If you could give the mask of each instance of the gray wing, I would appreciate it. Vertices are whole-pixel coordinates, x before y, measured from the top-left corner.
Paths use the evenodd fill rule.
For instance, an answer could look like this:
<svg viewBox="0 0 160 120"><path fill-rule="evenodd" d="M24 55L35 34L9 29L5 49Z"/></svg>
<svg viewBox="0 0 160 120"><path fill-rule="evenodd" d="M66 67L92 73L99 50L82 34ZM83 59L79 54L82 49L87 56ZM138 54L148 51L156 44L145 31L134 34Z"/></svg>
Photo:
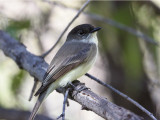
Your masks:
<svg viewBox="0 0 160 120"><path fill-rule="evenodd" d="M41 93L47 89L49 85L59 78L63 75L72 70L73 69L86 61L87 61L88 57L89 57L91 52L92 52L93 47L96 47L96 45L87 43L79 43L75 42L75 43L66 42L60 49L55 56L52 61L44 77L44 80L41 87L40 88L36 93L35 95L37 95ZM71 49L68 49L69 48Z"/></svg>

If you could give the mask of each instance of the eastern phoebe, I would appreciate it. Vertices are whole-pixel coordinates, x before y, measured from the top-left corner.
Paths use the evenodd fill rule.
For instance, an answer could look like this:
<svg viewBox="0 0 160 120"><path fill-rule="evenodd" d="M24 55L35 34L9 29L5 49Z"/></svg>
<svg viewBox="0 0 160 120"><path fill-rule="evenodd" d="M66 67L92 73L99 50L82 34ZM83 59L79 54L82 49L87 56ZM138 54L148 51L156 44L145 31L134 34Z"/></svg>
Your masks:
<svg viewBox="0 0 160 120"><path fill-rule="evenodd" d="M44 79L41 86L37 92L36 92L35 96L39 96L37 101L30 116L29 120L33 120L41 104L46 97L54 90L59 87L63 87L67 85L67 83L69 83L75 80L83 75L88 72L88 71L94 63L95 62L98 51L98 43L97 34L96 36L97 31L101 29L100 27L95 27L89 24L84 24L77 26L70 31L67 37L67 40L59 50L51 62L45 75L44 74Z"/></svg>

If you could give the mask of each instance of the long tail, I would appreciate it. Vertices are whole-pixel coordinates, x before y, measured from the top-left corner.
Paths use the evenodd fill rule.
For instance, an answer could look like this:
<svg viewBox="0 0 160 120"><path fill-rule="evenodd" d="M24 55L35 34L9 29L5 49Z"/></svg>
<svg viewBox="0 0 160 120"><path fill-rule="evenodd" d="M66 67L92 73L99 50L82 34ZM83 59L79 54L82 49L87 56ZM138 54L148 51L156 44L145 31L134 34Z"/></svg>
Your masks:
<svg viewBox="0 0 160 120"><path fill-rule="evenodd" d="M48 91L43 92L42 94L40 94L34 107L28 120L34 120L35 117L38 111L40 106L44 100L46 95L46 92Z"/></svg>
<svg viewBox="0 0 160 120"><path fill-rule="evenodd" d="M43 91L45 92L40 93L36 103L34 107L28 120L34 120L35 117L37 113L40 106L44 100L51 92L57 88L58 84L57 82L53 83L46 89L48 90Z"/></svg>

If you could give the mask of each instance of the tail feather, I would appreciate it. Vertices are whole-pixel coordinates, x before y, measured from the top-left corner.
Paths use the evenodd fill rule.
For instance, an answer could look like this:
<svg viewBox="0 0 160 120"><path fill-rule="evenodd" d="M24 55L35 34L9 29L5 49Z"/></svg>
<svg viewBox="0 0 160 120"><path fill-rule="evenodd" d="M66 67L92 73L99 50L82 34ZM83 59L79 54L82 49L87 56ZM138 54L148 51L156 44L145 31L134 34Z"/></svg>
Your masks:
<svg viewBox="0 0 160 120"><path fill-rule="evenodd" d="M58 84L56 81L55 83L50 85L47 89L39 94L38 92L39 96L38 99L34 107L28 120L34 120L35 117L37 113L40 106L44 100L51 92L57 88Z"/></svg>
<svg viewBox="0 0 160 120"><path fill-rule="evenodd" d="M28 120L34 120L35 117L38 111L40 106L45 98L46 94L46 92L42 92L44 93L40 94L34 107Z"/></svg>

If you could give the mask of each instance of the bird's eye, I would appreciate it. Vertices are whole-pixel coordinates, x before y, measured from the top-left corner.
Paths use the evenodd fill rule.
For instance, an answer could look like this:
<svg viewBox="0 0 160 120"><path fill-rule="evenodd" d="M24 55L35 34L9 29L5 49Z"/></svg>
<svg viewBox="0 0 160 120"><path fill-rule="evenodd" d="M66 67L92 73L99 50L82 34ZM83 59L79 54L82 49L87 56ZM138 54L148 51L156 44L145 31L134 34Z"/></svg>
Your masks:
<svg viewBox="0 0 160 120"><path fill-rule="evenodd" d="M78 33L78 35L82 36L86 34L81 30L79 30Z"/></svg>

